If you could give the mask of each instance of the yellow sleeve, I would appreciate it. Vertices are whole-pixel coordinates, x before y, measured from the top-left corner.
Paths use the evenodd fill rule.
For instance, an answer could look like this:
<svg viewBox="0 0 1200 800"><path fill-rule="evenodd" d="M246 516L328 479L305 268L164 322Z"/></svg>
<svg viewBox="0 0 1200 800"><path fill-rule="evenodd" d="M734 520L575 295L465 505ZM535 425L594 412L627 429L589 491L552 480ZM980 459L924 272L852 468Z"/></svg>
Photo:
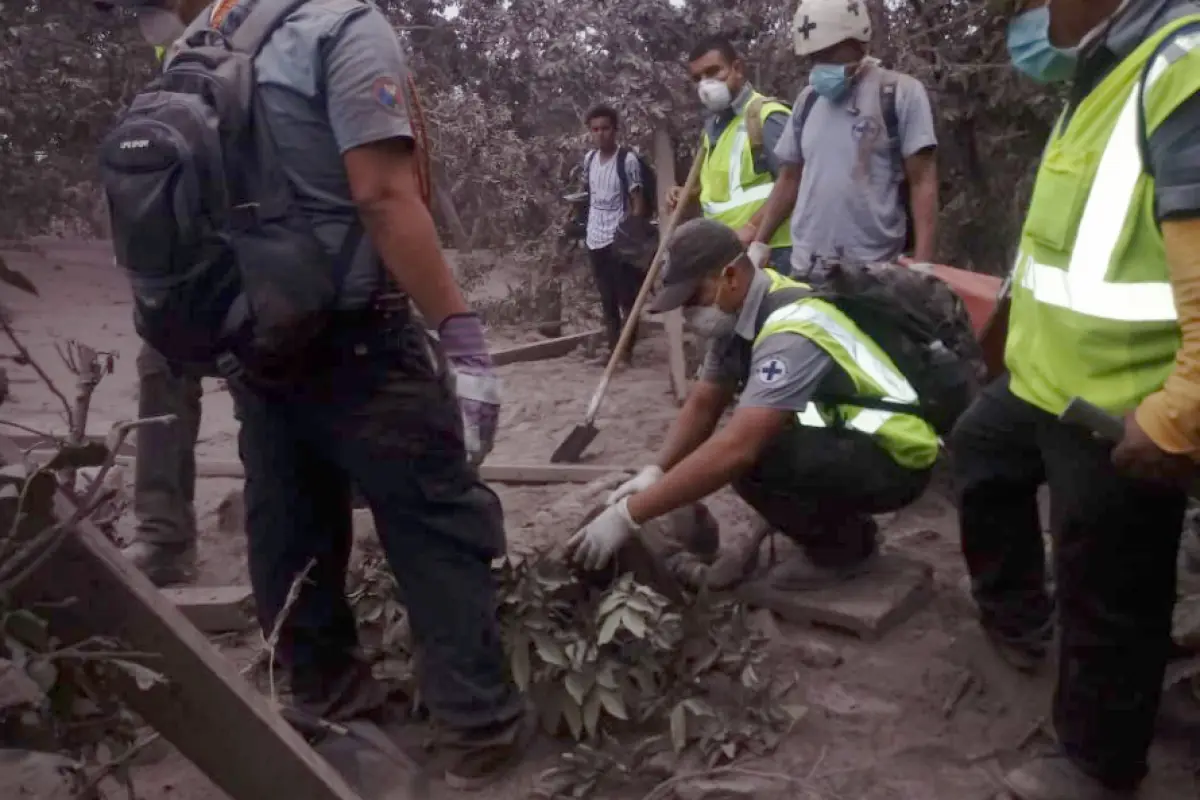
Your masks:
<svg viewBox="0 0 1200 800"><path fill-rule="evenodd" d="M1166 452L1189 455L1200 461L1200 218L1163 221L1162 230L1182 339L1173 370L1160 391L1146 398L1136 411L1136 420L1150 438Z"/></svg>

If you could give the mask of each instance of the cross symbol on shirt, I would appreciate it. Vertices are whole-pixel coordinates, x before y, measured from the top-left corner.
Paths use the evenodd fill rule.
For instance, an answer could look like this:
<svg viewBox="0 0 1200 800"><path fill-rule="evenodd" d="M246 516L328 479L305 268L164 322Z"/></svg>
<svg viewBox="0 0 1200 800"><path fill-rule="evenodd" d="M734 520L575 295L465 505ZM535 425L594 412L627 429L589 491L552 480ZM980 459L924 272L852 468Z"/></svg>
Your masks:
<svg viewBox="0 0 1200 800"><path fill-rule="evenodd" d="M856 0L849 0L847 7L847 12L853 14L856 16L860 16L860 3Z"/></svg>
<svg viewBox="0 0 1200 800"><path fill-rule="evenodd" d="M810 39L810 34L817 26L813 23L807 15L805 15L803 22L796 30L799 33L803 35L806 40Z"/></svg>
<svg viewBox="0 0 1200 800"><path fill-rule="evenodd" d="M760 369L760 374L766 382L771 382L784 371L777 361L770 361Z"/></svg>

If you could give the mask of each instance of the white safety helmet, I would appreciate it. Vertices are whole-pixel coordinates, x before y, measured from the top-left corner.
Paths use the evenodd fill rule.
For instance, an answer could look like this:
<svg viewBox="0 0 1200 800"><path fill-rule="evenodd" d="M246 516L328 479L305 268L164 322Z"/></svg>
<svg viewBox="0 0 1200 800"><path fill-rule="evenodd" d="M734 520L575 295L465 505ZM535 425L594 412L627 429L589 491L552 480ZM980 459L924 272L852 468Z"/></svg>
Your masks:
<svg viewBox="0 0 1200 800"><path fill-rule="evenodd" d="M805 57L847 40L856 40L869 44L872 34L872 26L866 0L800 0L792 25L795 54Z"/></svg>

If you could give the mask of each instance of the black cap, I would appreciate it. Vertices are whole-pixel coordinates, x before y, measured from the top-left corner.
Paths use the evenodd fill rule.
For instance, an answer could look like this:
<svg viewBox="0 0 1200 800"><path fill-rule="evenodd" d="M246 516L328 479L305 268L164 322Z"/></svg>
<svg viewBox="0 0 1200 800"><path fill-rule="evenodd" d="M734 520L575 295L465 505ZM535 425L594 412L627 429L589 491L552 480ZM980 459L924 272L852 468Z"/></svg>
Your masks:
<svg viewBox="0 0 1200 800"><path fill-rule="evenodd" d="M674 233L669 242L663 266L664 274L662 286L647 309L652 313L660 313L681 307L692 297L703 279L716 273L745 254L745 249L734 230L720 222L703 217L685 222Z"/></svg>

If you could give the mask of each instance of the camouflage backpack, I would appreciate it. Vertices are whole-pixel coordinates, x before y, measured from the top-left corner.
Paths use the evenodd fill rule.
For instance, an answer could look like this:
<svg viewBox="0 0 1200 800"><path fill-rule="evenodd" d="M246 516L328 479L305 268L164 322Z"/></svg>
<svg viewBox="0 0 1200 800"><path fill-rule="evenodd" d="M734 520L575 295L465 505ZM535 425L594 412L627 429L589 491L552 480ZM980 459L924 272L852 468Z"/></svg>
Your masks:
<svg viewBox="0 0 1200 800"><path fill-rule="evenodd" d="M846 403L864 407L918 414L941 435L946 435L977 394L984 372L983 356L963 300L944 282L933 275L891 263L852 264L843 262L827 264L827 278L816 289L816 296L834 304L886 352L920 397L917 407L875 398L821 395L817 399L829 403Z"/></svg>

